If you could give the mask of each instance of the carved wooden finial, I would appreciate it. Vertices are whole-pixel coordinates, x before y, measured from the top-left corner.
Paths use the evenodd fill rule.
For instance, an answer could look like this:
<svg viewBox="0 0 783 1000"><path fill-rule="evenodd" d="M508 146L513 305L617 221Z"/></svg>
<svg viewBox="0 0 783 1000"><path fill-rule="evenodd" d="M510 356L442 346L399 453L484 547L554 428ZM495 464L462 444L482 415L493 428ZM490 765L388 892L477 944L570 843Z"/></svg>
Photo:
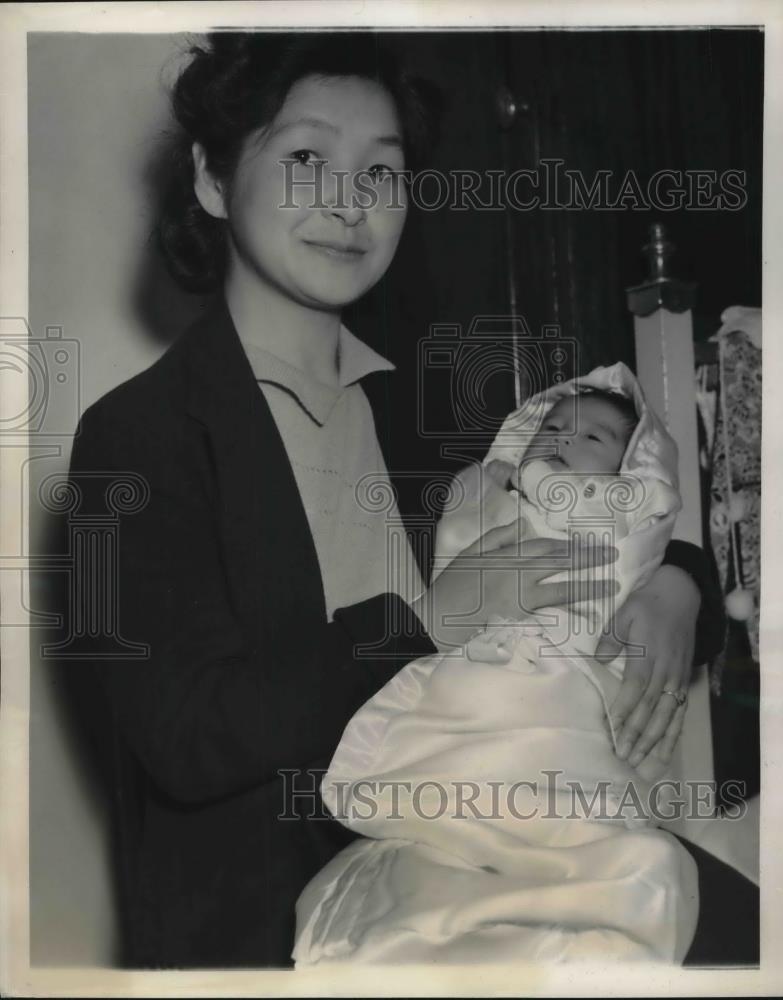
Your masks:
<svg viewBox="0 0 783 1000"><path fill-rule="evenodd" d="M648 281L660 280L671 277L668 266L672 257L676 251L675 245L667 240L665 228L662 223L657 222L650 226L649 235L649 242L644 245L642 249L648 263Z"/></svg>
<svg viewBox="0 0 783 1000"><path fill-rule="evenodd" d="M695 284L681 281L672 277L669 266L672 257L676 250L675 245L668 240L664 224L657 222L651 225L649 232L649 239L642 249L648 264L648 274L643 283L627 289L628 307L633 314L641 317L649 315L657 309L664 308L672 312L684 312L692 308L695 296Z"/></svg>

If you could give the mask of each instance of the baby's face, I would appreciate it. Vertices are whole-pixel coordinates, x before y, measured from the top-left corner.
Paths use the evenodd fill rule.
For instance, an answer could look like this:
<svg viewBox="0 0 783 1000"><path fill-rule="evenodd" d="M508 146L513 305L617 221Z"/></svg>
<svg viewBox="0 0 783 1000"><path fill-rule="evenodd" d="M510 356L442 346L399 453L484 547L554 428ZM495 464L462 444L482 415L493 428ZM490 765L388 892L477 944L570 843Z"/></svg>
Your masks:
<svg viewBox="0 0 783 1000"><path fill-rule="evenodd" d="M632 431L623 414L607 400L587 394L564 398L552 407L539 430L524 453L523 464L534 458L546 459L555 471L560 469L593 474L618 472Z"/></svg>

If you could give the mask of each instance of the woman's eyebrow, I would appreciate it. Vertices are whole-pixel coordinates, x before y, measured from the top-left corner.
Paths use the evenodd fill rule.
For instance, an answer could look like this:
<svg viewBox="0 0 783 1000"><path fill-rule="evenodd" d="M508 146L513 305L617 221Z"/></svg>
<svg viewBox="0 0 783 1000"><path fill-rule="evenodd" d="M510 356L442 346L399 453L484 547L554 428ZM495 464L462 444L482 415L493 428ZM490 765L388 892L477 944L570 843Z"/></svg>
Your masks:
<svg viewBox="0 0 783 1000"><path fill-rule="evenodd" d="M306 116L292 121L280 123L270 130L269 137L275 136L285 131L301 126L307 126L323 129L339 135L340 130L336 125L326 120L315 117Z"/></svg>
<svg viewBox="0 0 783 1000"><path fill-rule="evenodd" d="M339 135L342 130L337 126L327 120L310 116L305 116L294 120L276 125L268 134L267 138L271 138L296 127L309 127L318 128ZM375 137L370 140L371 144L390 146L400 148L404 146L400 135L394 133Z"/></svg>

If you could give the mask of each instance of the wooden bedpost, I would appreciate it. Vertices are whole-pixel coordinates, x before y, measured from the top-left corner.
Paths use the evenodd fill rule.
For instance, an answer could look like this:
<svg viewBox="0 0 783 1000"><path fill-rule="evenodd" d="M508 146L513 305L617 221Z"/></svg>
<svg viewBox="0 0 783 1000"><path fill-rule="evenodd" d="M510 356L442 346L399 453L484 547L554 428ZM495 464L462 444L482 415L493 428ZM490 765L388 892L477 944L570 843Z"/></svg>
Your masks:
<svg viewBox="0 0 783 1000"><path fill-rule="evenodd" d="M644 282L627 290L628 306L634 317L637 377L650 404L662 418L678 445L680 488L683 505L672 534L677 538L702 546L702 518L695 390L695 367L691 308L695 294L695 285L675 279L669 273L669 264L674 248L668 241L662 223L651 225L649 242L643 248L648 264L648 275ZM708 674L702 669L690 688L688 711L675 765L677 776L691 780L714 781ZM696 820L670 824L670 828L691 839L699 839L701 823Z"/></svg>
<svg viewBox="0 0 783 1000"><path fill-rule="evenodd" d="M691 310L695 294L695 285L677 280L669 275L669 262L675 247L667 241L663 224L657 223L650 228L650 239L643 249L648 261L649 273L645 282L627 290L628 306L634 317L637 374L649 403L662 418L678 444L680 485L683 507L677 518L674 537L702 546L701 503L695 391L695 364Z"/></svg>

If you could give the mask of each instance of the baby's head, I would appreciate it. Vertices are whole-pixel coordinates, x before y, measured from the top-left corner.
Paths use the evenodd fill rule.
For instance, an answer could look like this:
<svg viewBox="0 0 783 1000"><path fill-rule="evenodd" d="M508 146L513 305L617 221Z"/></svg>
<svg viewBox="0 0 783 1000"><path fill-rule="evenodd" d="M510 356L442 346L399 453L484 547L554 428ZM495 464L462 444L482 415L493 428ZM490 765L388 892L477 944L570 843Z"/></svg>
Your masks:
<svg viewBox="0 0 783 1000"><path fill-rule="evenodd" d="M555 470L561 469L584 473L617 473L638 418L633 401L627 397L606 391L584 388L576 395L564 397L555 404L546 415L540 428L528 446L523 457L523 464L535 458L547 460Z"/></svg>

